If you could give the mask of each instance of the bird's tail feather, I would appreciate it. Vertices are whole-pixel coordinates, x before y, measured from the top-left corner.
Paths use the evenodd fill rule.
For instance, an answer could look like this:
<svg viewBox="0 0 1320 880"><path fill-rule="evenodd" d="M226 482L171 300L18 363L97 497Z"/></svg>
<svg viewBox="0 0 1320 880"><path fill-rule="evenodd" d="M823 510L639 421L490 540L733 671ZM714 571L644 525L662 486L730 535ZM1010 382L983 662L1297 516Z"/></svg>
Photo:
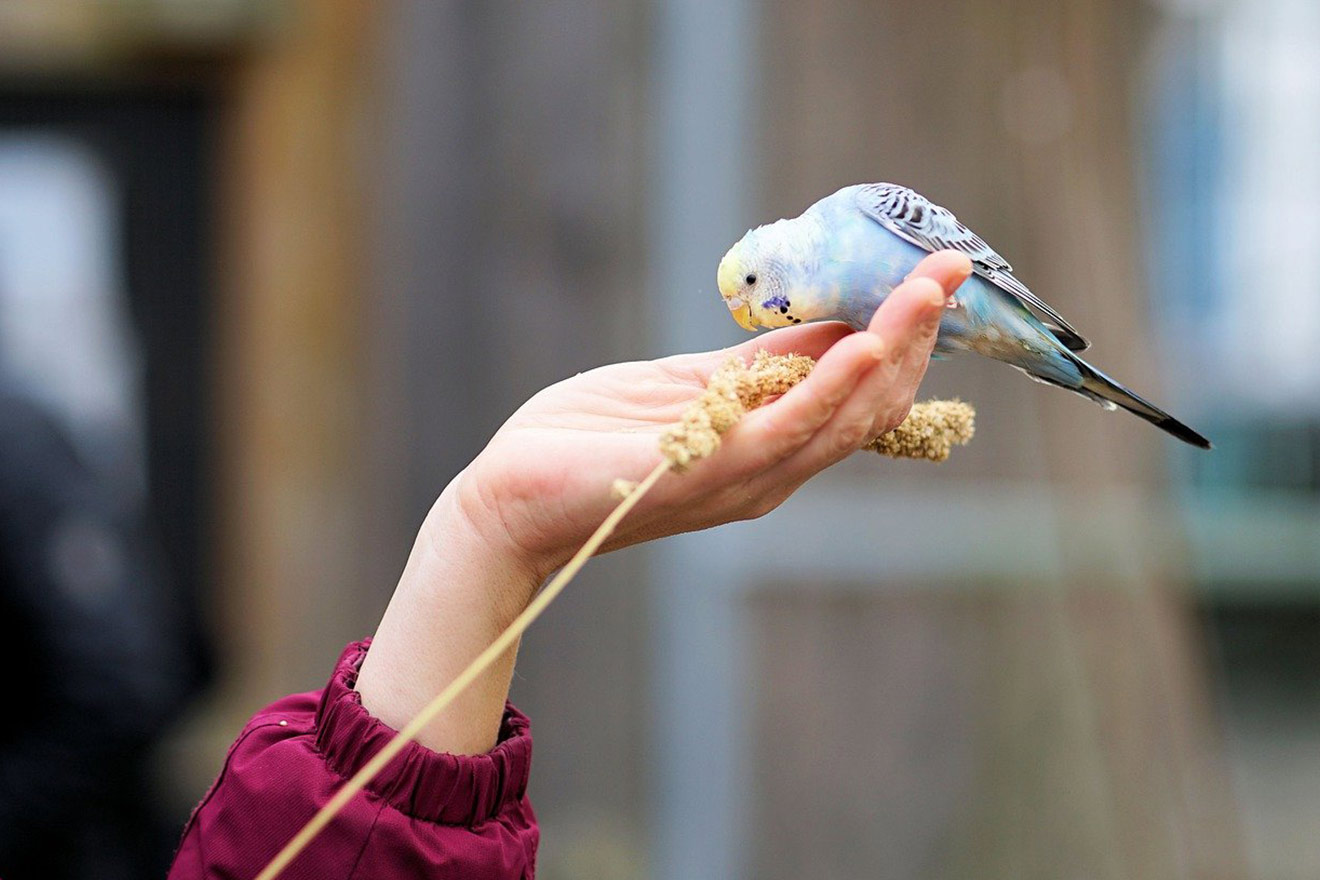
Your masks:
<svg viewBox="0 0 1320 880"><path fill-rule="evenodd" d="M1204 449L1212 448L1211 442L1193 429L1075 356L1070 357L1082 374L1081 389L1074 389L1110 408L1116 405L1151 423L1182 441Z"/></svg>

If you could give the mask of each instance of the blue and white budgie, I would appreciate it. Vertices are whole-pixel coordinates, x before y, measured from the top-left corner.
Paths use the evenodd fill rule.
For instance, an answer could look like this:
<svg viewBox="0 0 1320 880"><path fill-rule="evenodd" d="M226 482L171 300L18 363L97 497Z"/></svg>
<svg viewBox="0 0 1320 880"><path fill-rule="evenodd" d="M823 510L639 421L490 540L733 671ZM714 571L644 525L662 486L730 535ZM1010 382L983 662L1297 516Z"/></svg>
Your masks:
<svg viewBox="0 0 1320 880"><path fill-rule="evenodd" d="M1010 264L946 210L906 187L885 183L848 186L814 204L800 216L752 229L727 252L718 269L718 287L736 321L744 328L779 327L820 319L840 320L863 330L882 301L928 253L945 249L961 251L971 259L974 273L957 291L940 324L936 352L972 351L1017 367L1033 379L1072 390L1111 410L1120 406L1190 444L1209 449L1208 439L1084 362L1076 353L1090 346L1066 320L1013 276Z"/></svg>

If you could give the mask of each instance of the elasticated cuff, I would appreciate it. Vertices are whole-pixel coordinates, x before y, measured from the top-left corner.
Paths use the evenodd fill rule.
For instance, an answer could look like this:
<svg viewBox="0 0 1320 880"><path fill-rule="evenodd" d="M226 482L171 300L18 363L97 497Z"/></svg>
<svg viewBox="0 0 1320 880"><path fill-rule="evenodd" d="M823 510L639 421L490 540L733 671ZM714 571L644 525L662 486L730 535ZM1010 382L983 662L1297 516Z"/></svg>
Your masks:
<svg viewBox="0 0 1320 880"><path fill-rule="evenodd" d="M510 704L506 704L496 746L484 755L463 756L434 752L412 741L365 787L400 811L415 818L452 825L476 826L523 799L529 777L532 745L529 720ZM354 687L358 673L371 641L367 639L347 645L320 700L316 715L316 744L333 770L348 779L386 745L397 732L368 713Z"/></svg>

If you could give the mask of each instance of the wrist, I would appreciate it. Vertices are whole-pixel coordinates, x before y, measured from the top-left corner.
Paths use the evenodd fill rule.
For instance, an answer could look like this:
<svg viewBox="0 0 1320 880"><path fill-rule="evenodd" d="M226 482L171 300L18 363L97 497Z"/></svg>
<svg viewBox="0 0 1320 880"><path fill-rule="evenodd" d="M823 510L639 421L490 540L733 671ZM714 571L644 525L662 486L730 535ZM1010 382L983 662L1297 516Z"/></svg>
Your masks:
<svg viewBox="0 0 1320 880"><path fill-rule="evenodd" d="M524 546L515 538L496 512L482 502L466 469L443 491L428 514L422 528L420 538L436 571L463 571L464 582L479 584L482 592L506 611L494 615L504 625L523 608L551 571L538 555Z"/></svg>
<svg viewBox="0 0 1320 880"><path fill-rule="evenodd" d="M458 478L441 495L427 515L402 576L362 666L356 687L368 712L398 730L466 667L524 608L540 584L540 571L498 526L464 511ZM483 674L451 707L418 735L418 741L430 749L461 754L481 754L495 743L513 669L515 647Z"/></svg>

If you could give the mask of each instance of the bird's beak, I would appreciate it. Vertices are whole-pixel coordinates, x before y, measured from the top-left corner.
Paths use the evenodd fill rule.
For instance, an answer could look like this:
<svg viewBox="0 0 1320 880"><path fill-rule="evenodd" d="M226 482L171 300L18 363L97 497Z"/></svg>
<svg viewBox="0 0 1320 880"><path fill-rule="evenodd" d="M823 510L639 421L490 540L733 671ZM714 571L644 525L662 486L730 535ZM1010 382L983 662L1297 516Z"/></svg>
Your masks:
<svg viewBox="0 0 1320 880"><path fill-rule="evenodd" d="M734 319L742 328L751 332L756 332L758 328L752 320L751 315L750 306L740 299L734 298L728 301L729 308Z"/></svg>

